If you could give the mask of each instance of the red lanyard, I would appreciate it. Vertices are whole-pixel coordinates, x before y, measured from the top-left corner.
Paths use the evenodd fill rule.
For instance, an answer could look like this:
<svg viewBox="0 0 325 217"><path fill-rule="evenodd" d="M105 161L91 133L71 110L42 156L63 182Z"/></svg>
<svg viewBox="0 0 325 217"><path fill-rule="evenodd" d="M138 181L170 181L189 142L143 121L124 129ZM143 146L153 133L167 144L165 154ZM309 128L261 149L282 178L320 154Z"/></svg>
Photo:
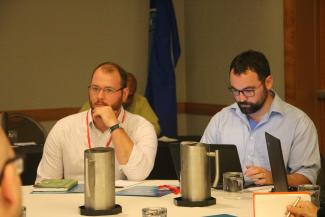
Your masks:
<svg viewBox="0 0 325 217"><path fill-rule="evenodd" d="M88 118L89 110L87 112L86 119L87 135L88 147L90 150L91 146L91 142L90 133L88 122ZM112 140L112 136L110 134L110 137L106 145L107 148L110 144ZM126 112L124 111L122 119L122 123L124 122L126 114Z"/></svg>

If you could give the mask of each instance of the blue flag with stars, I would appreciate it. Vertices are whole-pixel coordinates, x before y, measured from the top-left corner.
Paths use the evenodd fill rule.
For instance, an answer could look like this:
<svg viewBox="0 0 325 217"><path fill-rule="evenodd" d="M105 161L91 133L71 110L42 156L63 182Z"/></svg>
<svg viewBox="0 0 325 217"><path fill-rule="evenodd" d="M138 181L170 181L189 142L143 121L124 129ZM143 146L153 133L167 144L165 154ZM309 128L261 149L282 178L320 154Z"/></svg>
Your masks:
<svg viewBox="0 0 325 217"><path fill-rule="evenodd" d="M180 55L180 48L176 20L172 0L150 0L150 28L149 61L149 66L146 90L146 96L148 100L158 117L161 129L161 135L170 136L177 136L177 111L176 88L175 74L174 70Z"/></svg>

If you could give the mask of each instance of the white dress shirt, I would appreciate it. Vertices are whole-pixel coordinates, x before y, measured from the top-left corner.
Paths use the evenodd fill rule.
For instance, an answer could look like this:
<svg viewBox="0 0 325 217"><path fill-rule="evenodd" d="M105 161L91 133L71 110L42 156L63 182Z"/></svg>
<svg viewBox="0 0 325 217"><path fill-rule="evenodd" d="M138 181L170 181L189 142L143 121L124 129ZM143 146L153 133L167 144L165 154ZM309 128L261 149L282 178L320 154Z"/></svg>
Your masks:
<svg viewBox="0 0 325 217"><path fill-rule="evenodd" d="M80 181L84 181L84 152L89 146L87 138L87 127L89 127L91 144L91 147L105 147L111 136L108 129L103 133L94 126L90 110L68 116L58 121L50 132L46 140L42 158L37 171L37 182L41 179L56 178L69 178L76 179ZM123 128L134 143L134 145L128 162L124 165L120 165L115 156L115 179L144 180L150 173L154 165L157 148L157 137L152 124L140 116L127 112L122 108L118 118ZM112 141L109 147L115 148ZM88 124L86 117L88 113ZM123 116L125 116L123 121Z"/></svg>

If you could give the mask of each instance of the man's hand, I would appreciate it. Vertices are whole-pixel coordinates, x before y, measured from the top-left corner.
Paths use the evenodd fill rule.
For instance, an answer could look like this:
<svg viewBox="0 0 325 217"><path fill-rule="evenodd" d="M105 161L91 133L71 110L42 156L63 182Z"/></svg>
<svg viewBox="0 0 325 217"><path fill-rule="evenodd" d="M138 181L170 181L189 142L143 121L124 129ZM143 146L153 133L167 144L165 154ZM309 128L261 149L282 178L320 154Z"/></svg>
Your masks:
<svg viewBox="0 0 325 217"><path fill-rule="evenodd" d="M271 184L273 183L272 176L271 172L261 167L257 167L252 165L246 167L247 169L244 174L246 176L250 178L255 184L260 185L266 185Z"/></svg>
<svg viewBox="0 0 325 217"><path fill-rule="evenodd" d="M100 107L95 107L92 111L92 116L97 128L98 128L103 131L107 130L109 128L114 125L118 123L118 120L116 115L114 111L111 106L102 106Z"/></svg>
<svg viewBox="0 0 325 217"><path fill-rule="evenodd" d="M301 201L300 203L299 201L295 208L293 205L289 205L287 208L287 213L289 212L291 213L290 217L296 217L300 216L307 217L317 217L318 207L311 202L309 201Z"/></svg>

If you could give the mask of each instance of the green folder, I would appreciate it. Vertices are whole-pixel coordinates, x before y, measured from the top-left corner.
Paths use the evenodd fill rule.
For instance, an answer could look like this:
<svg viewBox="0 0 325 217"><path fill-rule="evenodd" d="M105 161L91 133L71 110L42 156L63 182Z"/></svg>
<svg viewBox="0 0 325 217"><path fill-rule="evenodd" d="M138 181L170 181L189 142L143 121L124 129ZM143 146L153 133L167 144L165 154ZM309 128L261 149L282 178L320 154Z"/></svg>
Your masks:
<svg viewBox="0 0 325 217"><path fill-rule="evenodd" d="M73 179L45 179L39 182L34 185L33 192L56 191L67 191L74 187L78 184L78 181Z"/></svg>

